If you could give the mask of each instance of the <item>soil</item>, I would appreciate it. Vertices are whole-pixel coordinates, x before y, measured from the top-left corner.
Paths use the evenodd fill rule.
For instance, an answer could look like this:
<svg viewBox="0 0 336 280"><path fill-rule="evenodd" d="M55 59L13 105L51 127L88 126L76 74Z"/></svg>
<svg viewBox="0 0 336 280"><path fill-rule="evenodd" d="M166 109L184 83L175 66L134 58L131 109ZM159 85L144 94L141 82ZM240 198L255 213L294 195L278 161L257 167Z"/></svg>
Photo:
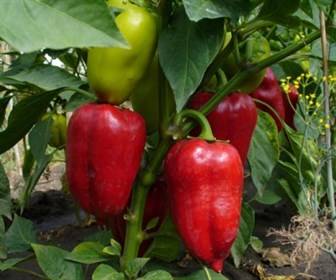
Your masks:
<svg viewBox="0 0 336 280"><path fill-rule="evenodd" d="M39 233L39 241L42 243L50 243L61 247L67 250L71 250L77 244L81 242L89 235L97 231L98 227L94 224L89 226L79 226L75 214L72 197L59 190L45 188L38 186L40 191L34 192L31 202L31 206L25 211L24 216L33 221ZM334 280L336 273L336 266L329 254L323 253L313 265L308 275L303 273L306 267L294 268L289 265L279 267L275 267L273 262L265 262L261 256L251 249L249 249L244 260L242 265L239 269L235 268L231 259L226 261L224 269L224 275L231 280L281 280L304 279ZM290 218L294 212L287 204L283 203L275 206L267 207L256 205L256 227L254 235L260 238L264 244L264 248L280 248L282 252L286 253L290 248L282 246L272 237L267 237L266 234L270 227L276 228L280 228L288 225ZM9 280L28 280L37 279L25 274L14 271L0 272L0 279ZM33 260L20 265L21 268L32 270L41 273L35 261ZM290 278L270 277L273 276L293 276ZM260 271L265 272L267 276L262 276ZM81 213L82 218L86 215ZM60 189L59 184L56 189ZM62 170L62 168L56 170Z"/></svg>

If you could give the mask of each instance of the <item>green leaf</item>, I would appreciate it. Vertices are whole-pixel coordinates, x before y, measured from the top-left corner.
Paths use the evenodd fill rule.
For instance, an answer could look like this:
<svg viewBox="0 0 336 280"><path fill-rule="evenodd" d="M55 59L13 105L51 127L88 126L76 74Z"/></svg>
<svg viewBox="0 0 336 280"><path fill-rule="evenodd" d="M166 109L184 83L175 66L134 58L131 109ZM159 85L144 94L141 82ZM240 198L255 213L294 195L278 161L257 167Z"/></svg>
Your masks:
<svg viewBox="0 0 336 280"><path fill-rule="evenodd" d="M6 97L1 97L0 100L0 125L1 127L3 123L5 118L7 106L12 97L13 96L4 96Z"/></svg>
<svg viewBox="0 0 336 280"><path fill-rule="evenodd" d="M50 91L61 88L67 87L71 87L76 88L84 84L84 82L75 76L69 73L63 69L52 65L38 64L40 65L35 65L29 68L25 68L19 71L15 70L4 72L0 77L0 81L2 77L10 78L15 81L28 83L46 91Z"/></svg>
<svg viewBox="0 0 336 280"><path fill-rule="evenodd" d="M199 270L195 272L194 272L189 275L181 277L174 277L175 280L203 280L208 279L206 272L203 270ZM214 272L213 270L207 269L210 275L211 279L212 280L229 280L225 276L219 273Z"/></svg>
<svg viewBox="0 0 336 280"><path fill-rule="evenodd" d="M51 91L34 95L26 98L21 101L15 105L9 117L8 125L5 131L0 132L0 154L3 153L12 147L21 139L27 134L32 127L42 116L46 110L51 100L56 97L60 93L57 91Z"/></svg>
<svg viewBox="0 0 336 280"><path fill-rule="evenodd" d="M92 242L88 241L78 244L73 250L66 258L73 261L85 264L92 264L100 262L108 261L110 259L104 255L102 251L103 251L104 247L103 245L97 242Z"/></svg>
<svg viewBox="0 0 336 280"><path fill-rule="evenodd" d="M0 217L5 216L10 219L12 218L12 212L11 214L12 205L10 193L10 184L8 178L4 169L3 165L0 162Z"/></svg>
<svg viewBox="0 0 336 280"><path fill-rule="evenodd" d="M4 271L13 267L17 264L21 262L21 261L25 259L26 258L12 258L8 259L2 262L0 262L0 271Z"/></svg>
<svg viewBox="0 0 336 280"><path fill-rule="evenodd" d="M159 223L159 219L160 218L156 217L152 219L147 223L145 230L148 231L155 228L158 224Z"/></svg>
<svg viewBox="0 0 336 280"><path fill-rule="evenodd" d="M313 140L308 138L301 134L286 126L286 131L292 150L293 154L295 157L297 162L301 162L301 171L305 171L309 170L313 172L316 170L319 164L319 161L323 156L321 149L318 147L317 142Z"/></svg>
<svg viewBox="0 0 336 280"><path fill-rule="evenodd" d="M333 0L314 0L314 1L318 6L320 8L325 10L326 12L327 8L331 7L331 6L333 2Z"/></svg>
<svg viewBox="0 0 336 280"><path fill-rule="evenodd" d="M265 112L259 111L257 126L254 132L249 152L248 157L249 164L251 168L251 173L253 182L259 193L261 196L263 192L267 183L270 179L272 175L273 170L279 158L280 151L277 128L275 122L269 114Z"/></svg>
<svg viewBox="0 0 336 280"><path fill-rule="evenodd" d="M38 56L40 53L36 51L36 52L22 54L18 56L15 60L12 61L10 66L10 70L20 71L20 70L29 68L33 66L37 61Z"/></svg>
<svg viewBox="0 0 336 280"><path fill-rule="evenodd" d="M296 207L299 211L300 209L300 207L298 203L298 198L294 192L293 191L291 187L285 179L279 179L279 183L284 190L287 195L291 201Z"/></svg>
<svg viewBox="0 0 336 280"><path fill-rule="evenodd" d="M7 250L5 242L5 225L4 221L2 217L0 217L0 259L6 259L7 257Z"/></svg>
<svg viewBox="0 0 336 280"><path fill-rule="evenodd" d="M180 111L186 103L188 99L194 92L201 82L204 74L207 68L213 60L222 46L223 36L223 20L203 20L198 23L189 21L183 11L179 11L177 15L170 26L163 30L159 39L159 57L161 66L173 90L178 111Z"/></svg>
<svg viewBox="0 0 336 280"><path fill-rule="evenodd" d="M112 232L109 230L99 230L99 231L86 237L85 237L84 241L98 242L99 243L105 246L106 246L109 244L112 237Z"/></svg>
<svg viewBox="0 0 336 280"><path fill-rule="evenodd" d="M258 192L256 199L258 202L267 205L272 205L278 203L282 198L282 197L272 190L267 187L271 187L269 185L269 183L266 188L261 195ZM271 181L271 183L275 183L273 182Z"/></svg>
<svg viewBox="0 0 336 280"><path fill-rule="evenodd" d="M99 46L103 47L112 46L124 46L122 36L118 31L111 15L104 1L102 0L70 0L64 1L56 0L2 0L0 3L0 36L16 49L22 52L30 52L46 48L58 49L62 49L70 47L84 47Z"/></svg>
<svg viewBox="0 0 336 280"><path fill-rule="evenodd" d="M23 164L22 169L23 177L25 181L29 180L29 178L32 172L35 162L34 156L33 155L31 151L31 149L26 149L25 151Z"/></svg>
<svg viewBox="0 0 336 280"><path fill-rule="evenodd" d="M190 20L194 21L198 21L202 19L207 18L211 19L224 17L229 18L233 20L236 20L243 14L249 11L249 1L243 0L182 0L187 14Z"/></svg>
<svg viewBox="0 0 336 280"><path fill-rule="evenodd" d="M36 231L31 221L16 215L15 214L13 222L7 231L4 239L9 253L14 253L28 251L31 247L31 243L36 242L37 238L36 237Z"/></svg>
<svg viewBox="0 0 336 280"><path fill-rule="evenodd" d="M161 280L174 280L172 276L167 272L162 270L155 270L157 271L152 271L145 274L143 277L137 279L140 280L156 280L160 279Z"/></svg>
<svg viewBox="0 0 336 280"><path fill-rule="evenodd" d="M322 61L322 52L321 41L319 40L317 40L312 43L312 47L311 54L318 58L320 58ZM336 62L336 52L335 47L336 49L336 43L331 43L329 47L329 61L334 62Z"/></svg>
<svg viewBox="0 0 336 280"><path fill-rule="evenodd" d="M233 258L235 266L238 268L244 255L250 243L252 235L254 230L255 224L255 214L253 209L246 203L244 203L241 212L240 228L236 239L231 249L231 254Z"/></svg>
<svg viewBox="0 0 336 280"><path fill-rule="evenodd" d="M118 272L113 268L110 266L103 264L102 264L97 267L92 276L92 280L124 280L125 278L123 274Z"/></svg>
<svg viewBox="0 0 336 280"><path fill-rule="evenodd" d="M67 112L71 112L78 108L79 107L90 102L92 102L93 99L89 97L79 93L74 93L70 98L68 103L66 104L65 109Z"/></svg>
<svg viewBox="0 0 336 280"><path fill-rule="evenodd" d="M263 5L259 13L258 18L260 18L264 20L270 20L276 22L283 22L284 18L298 10L298 9L300 5L300 0L287 0L277 1L269 0L265 0Z"/></svg>
<svg viewBox="0 0 336 280"><path fill-rule="evenodd" d="M68 254L68 252L59 248L52 246L48 246L37 244L31 244L34 251L39 265L42 270L49 279L54 280L84 280L84 274L81 265L70 261L65 260L65 258Z"/></svg>
<svg viewBox="0 0 336 280"><path fill-rule="evenodd" d="M30 198L32 192L34 188L38 182L41 176L48 165L51 161L53 157L52 153L51 155L46 155L40 158L35 167L33 172L29 178L28 179L24 187L24 189L21 199L20 197L21 210L21 212L26 205L27 205Z"/></svg>
<svg viewBox="0 0 336 280"><path fill-rule="evenodd" d="M253 236L252 236L250 240L250 244L254 251L258 253L262 253L263 245L263 244L262 240L257 237Z"/></svg>
<svg viewBox="0 0 336 280"><path fill-rule="evenodd" d="M39 121L34 127L29 134L29 143L31 150L32 153L36 161L39 162L45 157L45 152L47 148L51 135L51 128L53 120L50 117L42 121Z"/></svg>
<svg viewBox="0 0 336 280"><path fill-rule="evenodd" d="M129 278L133 278L137 277L137 276L141 270L146 264L150 259L148 258L136 258L134 259L128 263L126 268L125 273Z"/></svg>
<svg viewBox="0 0 336 280"><path fill-rule="evenodd" d="M158 234L154 239L152 243L145 256L152 257L150 258L155 258L169 262L176 260L182 253L182 243L179 236L176 231L174 224L172 221L171 217L168 217L161 226L158 232Z"/></svg>
<svg viewBox="0 0 336 280"><path fill-rule="evenodd" d="M122 247L121 246L116 240L112 239L110 241L111 246L105 247L103 250L104 253L113 256L120 256L121 254Z"/></svg>

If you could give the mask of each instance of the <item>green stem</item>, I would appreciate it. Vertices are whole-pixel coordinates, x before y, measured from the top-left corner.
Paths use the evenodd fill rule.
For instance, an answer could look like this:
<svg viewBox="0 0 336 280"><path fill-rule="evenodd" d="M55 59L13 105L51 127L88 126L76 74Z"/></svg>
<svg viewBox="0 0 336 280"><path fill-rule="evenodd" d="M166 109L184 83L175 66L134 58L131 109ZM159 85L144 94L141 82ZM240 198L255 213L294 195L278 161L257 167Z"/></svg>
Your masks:
<svg viewBox="0 0 336 280"><path fill-rule="evenodd" d="M258 20L253 20L238 28L238 35L242 37L245 37L258 30L262 28L268 27L274 25L274 23L269 21L257 19Z"/></svg>
<svg viewBox="0 0 336 280"><path fill-rule="evenodd" d="M234 55L235 63L238 65L242 64L241 63L241 59L238 40L236 33L233 37L234 51Z"/></svg>
<svg viewBox="0 0 336 280"><path fill-rule="evenodd" d="M205 116L201 113L197 111L189 109L185 109L187 110L184 110L180 113L176 115L175 120L175 124L178 126L182 124L184 118L187 117L191 118L197 121L201 126L201 132L198 137L203 139L207 141L215 141L216 139L213 134L212 131L211 127L208 121Z"/></svg>
<svg viewBox="0 0 336 280"><path fill-rule="evenodd" d="M132 201L131 209L127 222L128 224L126 232L126 237L124 251L124 255L122 256L121 263L122 269L125 270L130 261L137 257L139 248L141 243L144 239L142 228L142 223L146 198L149 188L139 183L134 187Z"/></svg>
<svg viewBox="0 0 336 280"><path fill-rule="evenodd" d="M140 176L138 184L134 188L131 205L131 209L129 218L127 222L127 226L125 242L124 251L123 255L121 259L121 265L123 270L125 270L127 266L133 259L137 257L139 248L144 238L144 235L142 229L142 220L145 206L146 198L149 189L155 180L156 175L161 167L161 164L171 144L170 138L166 138L161 141L152 159L149 163L147 167Z"/></svg>

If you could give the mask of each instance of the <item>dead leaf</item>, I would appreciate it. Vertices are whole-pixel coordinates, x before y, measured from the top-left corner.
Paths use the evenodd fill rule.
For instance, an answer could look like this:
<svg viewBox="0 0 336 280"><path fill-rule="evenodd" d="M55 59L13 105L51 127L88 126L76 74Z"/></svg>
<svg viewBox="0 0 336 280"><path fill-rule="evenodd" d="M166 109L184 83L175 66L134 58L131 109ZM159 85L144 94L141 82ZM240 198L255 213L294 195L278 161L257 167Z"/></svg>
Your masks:
<svg viewBox="0 0 336 280"><path fill-rule="evenodd" d="M253 272L260 280L295 280L296 278L295 276L289 275L291 276L279 275L267 275L265 270L263 266L259 264L254 267Z"/></svg>
<svg viewBox="0 0 336 280"><path fill-rule="evenodd" d="M265 261L269 262L272 266L277 267L291 266L291 263L289 255L286 254L281 252L280 248L276 247L272 247L272 248L263 249L262 254L262 259Z"/></svg>

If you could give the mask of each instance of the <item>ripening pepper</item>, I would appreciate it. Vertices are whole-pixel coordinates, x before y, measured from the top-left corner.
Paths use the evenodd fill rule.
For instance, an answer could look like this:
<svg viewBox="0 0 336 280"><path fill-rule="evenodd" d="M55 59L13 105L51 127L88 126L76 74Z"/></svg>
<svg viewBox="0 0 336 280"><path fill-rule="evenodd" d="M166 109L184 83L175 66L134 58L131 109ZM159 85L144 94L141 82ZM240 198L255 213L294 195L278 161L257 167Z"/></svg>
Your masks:
<svg viewBox="0 0 336 280"><path fill-rule="evenodd" d="M243 168L239 154L233 146L224 142L215 142L211 143L198 139L178 141L170 150L166 158L164 168L172 216L178 232L188 250L191 254L207 264L219 273L223 267L223 262L230 253L230 249L236 237L239 226L243 184Z"/></svg>
<svg viewBox="0 0 336 280"><path fill-rule="evenodd" d="M92 89L93 89L100 100L109 103L118 105L128 98L147 70L153 58L156 46L157 38L157 21L154 15L153 15L144 8L135 5L123 0L108 0L109 7L120 9L120 14L117 15L115 20L118 28L128 43L129 48L105 48L97 47L89 49L88 54L88 80Z"/></svg>
<svg viewBox="0 0 336 280"><path fill-rule="evenodd" d="M238 151L240 155L242 163L245 164L251 140L257 121L257 111L256 106L252 98L248 95L242 93L236 92L227 97L225 97L207 117L213 133L216 138L219 139L229 141ZM192 97L188 106L194 109L198 109L204 105L211 98L213 94L208 92L199 92Z"/></svg>
<svg viewBox="0 0 336 280"><path fill-rule="evenodd" d="M158 219L156 226L146 231L148 233L152 233L157 231L168 214L168 210L169 206L167 200L167 187L163 179L161 177L151 188L147 196L142 224L143 229L145 229L149 222L157 217ZM125 208L125 211L121 214L112 218L110 222L110 225L112 229L113 236L120 244L124 243L126 231L126 222L123 216L128 213ZM147 239L142 242L139 251L139 255L142 257L149 247L153 239Z"/></svg>
<svg viewBox="0 0 336 280"><path fill-rule="evenodd" d="M66 169L68 182L70 191L81 207L87 212L95 216L100 222L104 222L112 216L120 214L126 206L130 196L132 185L139 169L146 138L145 123L142 117L138 113L125 109L121 109L109 104L88 104L81 107L74 112L70 120L68 130L68 138L66 150Z"/></svg>
<svg viewBox="0 0 336 280"><path fill-rule="evenodd" d="M252 97L265 103L269 106L273 108L274 112L266 106L258 102L256 102L258 108L268 113L272 116L276 123L279 132L282 128L281 119L285 119L285 109L284 102L281 89L276 77L271 69L272 68L267 68L266 73L262 82L258 88L253 92L251 94Z"/></svg>
<svg viewBox="0 0 336 280"><path fill-rule="evenodd" d="M282 92L284 102L285 112L285 121L291 128L295 129L294 121L295 111L299 96L299 94L297 90L293 84L291 84L290 83L289 88L287 93L283 91Z"/></svg>
<svg viewBox="0 0 336 280"><path fill-rule="evenodd" d="M153 59L152 63L149 68L145 75L138 85L134 90L130 98L134 110L139 113L143 116L146 122L146 128L148 134L152 134L159 129L160 121L160 104L159 106L160 101L161 87L165 87L165 84L160 84L159 70L160 72L159 59L158 54L156 54ZM165 95L164 105L166 106L168 111L172 114L176 111L176 107L174 97L172 91L168 85L165 89L166 92L162 94Z"/></svg>
<svg viewBox="0 0 336 280"><path fill-rule="evenodd" d="M158 55L155 56L148 70L143 78L136 88L134 89L130 99L132 103L133 109L142 115L146 121L146 125L147 133L150 134L157 130L159 125L159 95L160 91L159 78L159 62Z"/></svg>
<svg viewBox="0 0 336 280"><path fill-rule="evenodd" d="M66 137L67 123L65 115L61 114L53 113L47 113L42 117L42 121L48 118L51 118L52 122L50 132L50 137L49 142L48 144L53 147L59 149L64 148L66 143Z"/></svg>

